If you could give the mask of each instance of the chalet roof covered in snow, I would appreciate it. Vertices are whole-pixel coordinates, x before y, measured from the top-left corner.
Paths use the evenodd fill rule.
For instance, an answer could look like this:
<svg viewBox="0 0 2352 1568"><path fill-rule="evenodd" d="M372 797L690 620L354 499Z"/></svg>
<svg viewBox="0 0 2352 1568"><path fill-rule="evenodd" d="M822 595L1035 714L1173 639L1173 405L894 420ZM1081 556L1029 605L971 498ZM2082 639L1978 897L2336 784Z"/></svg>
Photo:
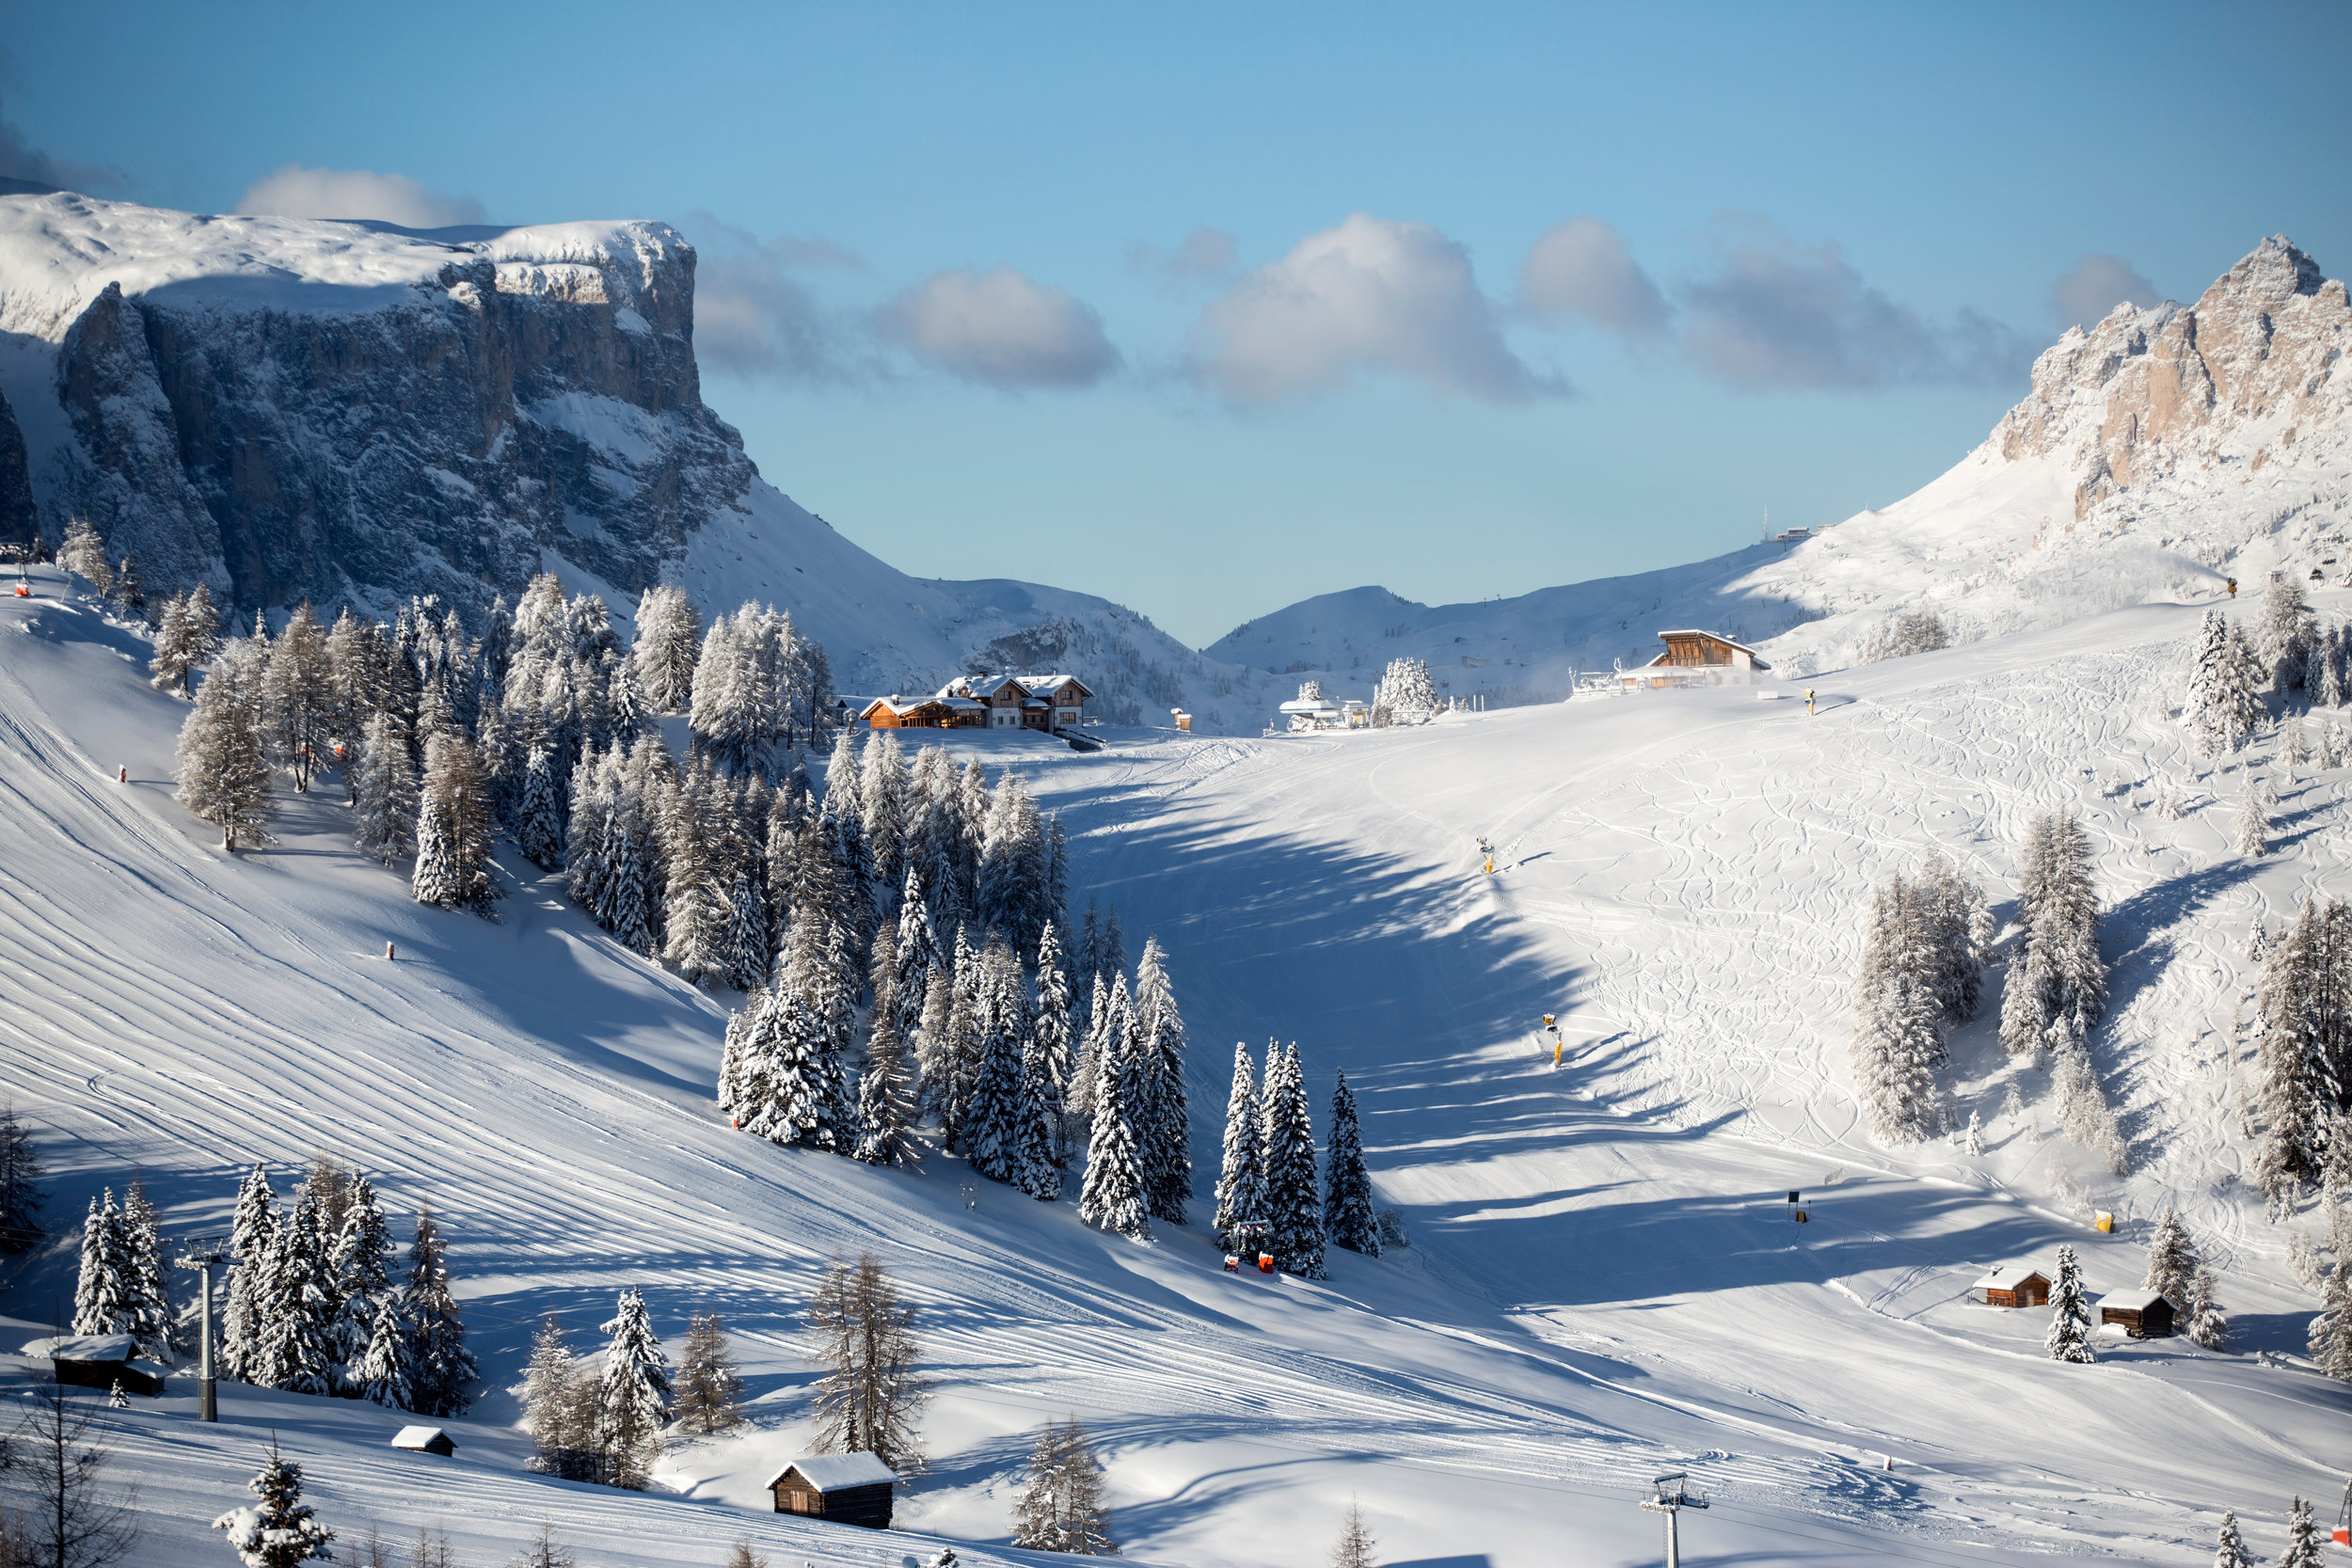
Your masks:
<svg viewBox="0 0 2352 1568"><path fill-rule="evenodd" d="M2026 1279L2039 1277L2047 1282L2048 1275L2030 1264L1997 1264L1971 1284L1969 1289L2012 1291Z"/></svg>
<svg viewBox="0 0 2352 1568"><path fill-rule="evenodd" d="M2112 1309L2135 1312L2146 1312L2156 1304L2166 1300L2161 1291L2151 1290L2134 1290L2112 1292L2098 1298L2094 1305L2099 1309Z"/></svg>
<svg viewBox="0 0 2352 1568"><path fill-rule="evenodd" d="M831 1492L857 1486L896 1483L896 1473L870 1451L798 1458L780 1469L767 1484L771 1488L794 1471L819 1492Z"/></svg>
<svg viewBox="0 0 2352 1568"><path fill-rule="evenodd" d="M133 1358L135 1349L135 1340L129 1335L50 1336L25 1344L23 1354L29 1357L90 1362L128 1361Z"/></svg>
<svg viewBox="0 0 2352 1568"><path fill-rule="evenodd" d="M455 1445L442 1427L419 1424L403 1427L392 1439L390 1446L396 1449L413 1451L439 1451L445 1453L453 1451Z"/></svg>

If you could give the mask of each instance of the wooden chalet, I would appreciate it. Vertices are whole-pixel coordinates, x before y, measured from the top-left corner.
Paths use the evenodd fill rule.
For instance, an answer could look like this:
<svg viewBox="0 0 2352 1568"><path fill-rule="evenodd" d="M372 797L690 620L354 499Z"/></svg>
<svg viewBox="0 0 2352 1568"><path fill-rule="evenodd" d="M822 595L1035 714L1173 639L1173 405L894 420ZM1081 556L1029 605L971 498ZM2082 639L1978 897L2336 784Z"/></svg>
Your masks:
<svg viewBox="0 0 2352 1568"><path fill-rule="evenodd" d="M857 715L872 728L1026 728L1049 732L1078 728L1083 721L1085 702L1094 694L1075 676L1059 673L1037 675L976 675L960 677L930 697L902 698L895 694L874 700Z"/></svg>
<svg viewBox="0 0 2352 1568"><path fill-rule="evenodd" d="M2002 1307L2043 1307L2048 1305L2051 1280L2040 1271L2024 1265L2006 1264L1995 1266L1971 1285L1971 1297L1987 1305Z"/></svg>
<svg viewBox="0 0 2352 1568"><path fill-rule="evenodd" d="M2096 1305L2099 1325L2115 1324L2123 1327L2130 1336L2137 1338L2169 1337L2175 1333L2175 1315L2172 1304L2159 1292L2142 1290L2111 1293L2099 1299Z"/></svg>
<svg viewBox="0 0 2352 1568"><path fill-rule="evenodd" d="M390 1446L402 1450L433 1454L441 1457L453 1456L457 1446L443 1429L435 1426L412 1425L402 1428L392 1440Z"/></svg>
<svg viewBox="0 0 2352 1568"><path fill-rule="evenodd" d="M1712 632L1692 629L1663 631L1658 634L1667 647L1648 664L1618 673L1627 688L1659 689L1690 684L1754 685L1756 675L1772 668L1752 648Z"/></svg>
<svg viewBox="0 0 2352 1568"><path fill-rule="evenodd" d="M151 1397L160 1396L165 1390L166 1374L161 1367L136 1358L135 1339L129 1335L58 1336L25 1346L26 1355L49 1358L56 1384L109 1390L119 1383L126 1393Z"/></svg>
<svg viewBox="0 0 2352 1568"><path fill-rule="evenodd" d="M885 1530L890 1528L896 1473L870 1451L799 1458L787 1465L770 1482L775 1511Z"/></svg>

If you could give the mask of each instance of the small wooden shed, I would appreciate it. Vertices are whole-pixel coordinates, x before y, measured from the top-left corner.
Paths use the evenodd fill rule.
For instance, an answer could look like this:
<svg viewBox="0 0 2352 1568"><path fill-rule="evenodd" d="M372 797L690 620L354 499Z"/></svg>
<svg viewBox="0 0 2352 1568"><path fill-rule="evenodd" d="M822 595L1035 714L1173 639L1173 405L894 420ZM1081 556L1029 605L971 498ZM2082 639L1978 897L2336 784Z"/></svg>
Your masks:
<svg viewBox="0 0 2352 1568"><path fill-rule="evenodd" d="M437 1427L420 1425L412 1425L402 1428L391 1441L391 1446L402 1450L428 1453L442 1457L453 1456L457 1447L444 1430Z"/></svg>
<svg viewBox="0 0 2352 1568"><path fill-rule="evenodd" d="M2175 1332L2174 1310L2170 1302L2159 1292L2142 1290L2110 1293L2097 1301L2098 1321L2101 1325L2114 1324L2122 1326L2135 1338L2171 1337Z"/></svg>
<svg viewBox="0 0 2352 1568"><path fill-rule="evenodd" d="M1987 1305L2003 1307L2024 1307L2048 1306L2051 1282L2044 1274L2026 1265L2005 1264L1994 1266L1970 1287L1972 1296Z"/></svg>
<svg viewBox="0 0 2352 1568"><path fill-rule="evenodd" d="M881 1529L890 1528L896 1473L870 1451L799 1458L787 1465L770 1481L775 1511Z"/></svg>
<svg viewBox="0 0 2352 1568"><path fill-rule="evenodd" d="M151 1397L160 1396L165 1390L165 1371L153 1363L135 1359L135 1342L130 1335L58 1336L25 1346L25 1354L50 1358L56 1381L62 1385L109 1390L119 1382L126 1393Z"/></svg>

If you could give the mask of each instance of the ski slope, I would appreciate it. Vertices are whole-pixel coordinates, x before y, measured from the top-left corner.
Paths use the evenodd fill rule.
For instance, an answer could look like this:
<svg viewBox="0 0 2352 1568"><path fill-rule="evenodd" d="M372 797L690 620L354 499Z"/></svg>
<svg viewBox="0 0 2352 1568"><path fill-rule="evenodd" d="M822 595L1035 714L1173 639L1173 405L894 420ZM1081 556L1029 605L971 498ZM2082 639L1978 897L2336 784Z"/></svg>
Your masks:
<svg viewBox="0 0 2352 1568"><path fill-rule="evenodd" d="M1412 1248L1375 1261L1336 1252L1327 1283L1226 1276L1198 1221L1135 1246L986 1182L967 1211L950 1159L916 1178L756 1143L726 1129L710 1096L726 1004L616 948L535 876L520 878L498 925L412 905L396 877L356 859L334 788L287 801L274 847L229 859L171 800L167 764L183 706L144 689L145 641L40 578L37 599L0 608L0 1079L54 1159L56 1224L141 1165L174 1232L221 1227L244 1167L330 1150L369 1169L391 1206L429 1199L441 1216L486 1385L449 1462L392 1453L394 1413L228 1386L217 1428L193 1422L189 1390L103 1419L141 1489L151 1561L225 1560L205 1523L234 1503L272 1431L306 1466L321 1514L342 1532L444 1521L466 1561L499 1562L546 1517L593 1563L717 1562L744 1535L784 1562L919 1564L947 1537L968 1562L1031 1560L1006 1547L1019 1465L1039 1421L1073 1411L1096 1433L1127 1555L1183 1565L1293 1564L1321 1556L1355 1496L1393 1566L1480 1568L1656 1560L1659 1523L1635 1506L1651 1475L1686 1466L1716 1506L1683 1522L1692 1562L2205 1561L2222 1508L2271 1556L2290 1495L2334 1496L2352 1394L2295 1361L2312 1306L2235 1176L2248 1047L2230 1037L2249 920L2343 883L2343 778L2280 781L2280 852L2249 871L2208 804L2172 824L2131 804L2184 759L2161 710L2200 606L2152 607L1823 680L1820 711L1732 690L1588 701L1451 719L1426 728L1251 741L1127 730L1089 756L1027 736L959 737L993 765L1015 762L1073 829L1073 888L1117 904L1133 943L1160 935L1191 1027L1195 1166L1208 1190L1232 1041L1299 1040L1320 1126L1335 1067L1357 1086L1376 1187L1413 1229ZM2136 1174L2120 1182L2055 1135L2034 1074L2022 1117L1997 1115L2007 1071L1980 1026L1956 1041L1955 1101L1986 1110L1986 1154L1873 1148L1846 1086L1844 1001L1867 886L1936 845L2008 899L2009 846L2031 810L2082 806L2099 848L2117 1006L2094 1054L2135 1142ZM584 1338L634 1284L674 1348L692 1309L726 1316L754 1394L750 1434L674 1449L653 1496L620 1495L527 1476L513 1392L536 1316L555 1310ZM887 1538L773 1516L759 1486L807 1441L800 1302L830 1256L878 1250L921 1304L936 1395L924 1425L932 1456ZM2089 1369L2041 1357L2042 1316L1967 1307L1961 1291L1984 1265L2076 1245L2095 1291L2137 1285L2147 1223L2169 1197L2217 1243L2238 1348L2108 1342ZM70 1236L1 1280L0 1310L31 1339L72 1280ZM2060 1176L2124 1221L2104 1237L2061 1195ZM1556 1071L1534 1024L1561 1013L1572 1047ZM1479 870L1477 835L1499 842L1499 876ZM1788 1189L1806 1193L1813 1223L1788 1224Z"/></svg>

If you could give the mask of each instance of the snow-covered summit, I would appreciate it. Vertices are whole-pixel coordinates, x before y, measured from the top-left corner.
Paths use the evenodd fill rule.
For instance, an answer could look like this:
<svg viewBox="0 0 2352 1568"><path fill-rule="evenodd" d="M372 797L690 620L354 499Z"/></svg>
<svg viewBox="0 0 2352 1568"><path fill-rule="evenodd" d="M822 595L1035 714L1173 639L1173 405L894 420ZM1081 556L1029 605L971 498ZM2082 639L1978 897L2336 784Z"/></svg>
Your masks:
<svg viewBox="0 0 2352 1568"><path fill-rule="evenodd" d="M1767 544L1690 566L1544 590L1506 601L1431 608L1371 588L1310 600L1247 624L1207 651L1270 670L1342 672L1405 653L1446 669L1454 689L1538 697L1562 695L1574 670L1650 657L1660 627L1700 625L1764 644L1775 663L1795 673L1850 662L1892 613L1932 607L1968 636L2057 625L2161 594L2217 588L2225 575L2259 584L2273 568L2341 580L2352 562L2342 538L2352 484L2352 316L2344 287L2283 236L2272 236L2232 267L2190 305L2122 306L2089 329L2072 328L2036 361L2030 391L1961 463L1904 499L1857 515L1800 544Z"/></svg>

